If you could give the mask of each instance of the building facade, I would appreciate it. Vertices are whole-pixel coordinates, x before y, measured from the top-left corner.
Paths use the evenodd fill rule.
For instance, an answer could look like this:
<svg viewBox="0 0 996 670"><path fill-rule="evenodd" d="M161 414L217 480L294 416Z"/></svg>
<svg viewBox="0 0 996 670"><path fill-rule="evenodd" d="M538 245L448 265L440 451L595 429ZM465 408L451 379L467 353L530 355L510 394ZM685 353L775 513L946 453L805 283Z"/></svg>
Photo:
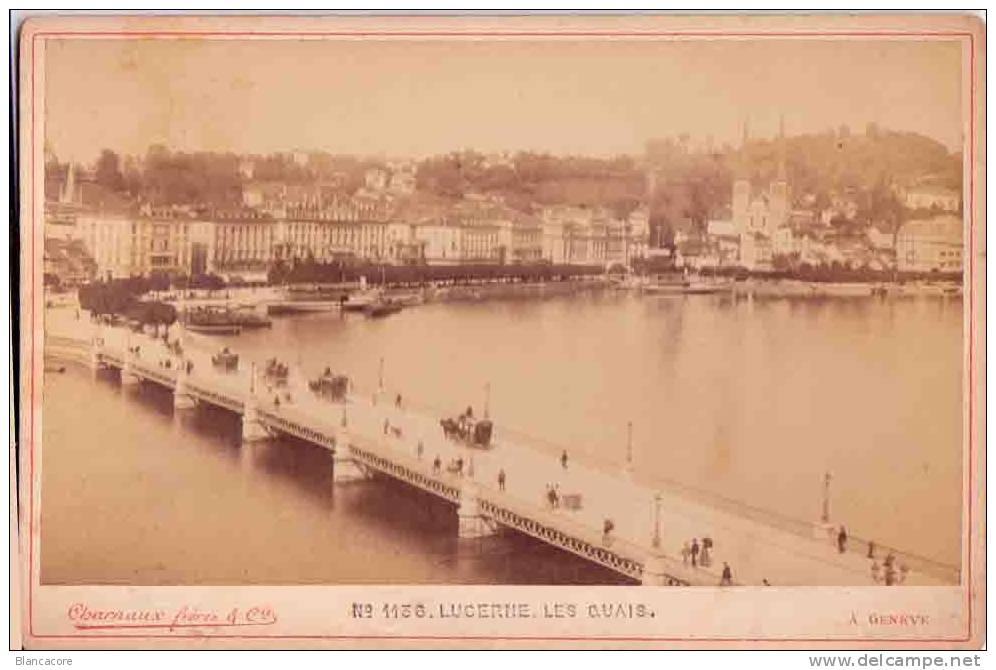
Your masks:
<svg viewBox="0 0 996 670"><path fill-rule="evenodd" d="M961 207L961 198L959 193L953 190L939 187L932 187L923 186L911 188L905 192L904 203L907 208L915 210L928 210L935 209L947 212L958 212Z"/></svg>
<svg viewBox="0 0 996 670"><path fill-rule="evenodd" d="M732 191L732 226L740 239L740 249L738 264L748 269L769 269L774 256L794 253L795 247L790 222L792 212L790 191L787 177L784 126L783 120L779 128L779 150L778 171L774 180L764 188L754 191L749 179L750 167L747 155L748 132L745 124L740 158Z"/></svg>
<svg viewBox="0 0 996 670"><path fill-rule="evenodd" d="M896 254L897 266L900 271L921 272L961 272L963 267L963 222L961 218L951 215L942 215L933 218L909 221L901 226L896 239Z"/></svg>
<svg viewBox="0 0 996 670"><path fill-rule="evenodd" d="M624 217L617 217L609 209L562 205L545 207L541 212L540 258L555 264L601 265L607 267L619 264L631 265L634 259L644 257L647 253L649 237L649 212L643 207L635 209Z"/></svg>

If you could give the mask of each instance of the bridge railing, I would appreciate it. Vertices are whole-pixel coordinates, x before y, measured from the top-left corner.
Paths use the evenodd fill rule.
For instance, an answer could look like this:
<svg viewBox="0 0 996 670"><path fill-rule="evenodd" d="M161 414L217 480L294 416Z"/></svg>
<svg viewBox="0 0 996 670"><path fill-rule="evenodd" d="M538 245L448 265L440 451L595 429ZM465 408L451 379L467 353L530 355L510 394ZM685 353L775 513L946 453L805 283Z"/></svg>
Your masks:
<svg viewBox="0 0 996 670"><path fill-rule="evenodd" d="M814 522L796 518L730 498L714 492L680 482L670 478L656 477L644 481L645 486L676 494L686 499L727 513L735 517L758 522L801 537L813 539L816 526ZM594 456L601 451L589 445L579 449L577 445L570 446L540 437L497 420L494 427L493 440L497 445L506 440L550 454L555 459L564 449L572 455L570 460L589 465L602 472L623 471L624 463ZM875 541L875 558L881 560L891 552L897 561L913 570L953 584L959 583L961 571L959 567ZM453 415L453 408L444 408L404 396L403 401L405 408L439 418ZM870 540L849 532L847 545L850 552L867 555ZM374 386L353 383L357 394L371 394L378 389ZM387 394L393 398L393 392L387 390Z"/></svg>

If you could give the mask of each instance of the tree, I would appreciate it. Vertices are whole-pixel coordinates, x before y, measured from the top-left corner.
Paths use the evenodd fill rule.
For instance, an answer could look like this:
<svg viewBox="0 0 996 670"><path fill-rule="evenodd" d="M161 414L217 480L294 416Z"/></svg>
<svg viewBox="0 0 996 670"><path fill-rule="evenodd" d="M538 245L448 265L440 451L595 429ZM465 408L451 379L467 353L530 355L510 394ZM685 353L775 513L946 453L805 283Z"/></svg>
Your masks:
<svg viewBox="0 0 996 670"><path fill-rule="evenodd" d="M108 149L103 149L96 163L95 178L97 183L113 191L120 191L124 189L124 178L120 166L120 160L118 156L115 152Z"/></svg>

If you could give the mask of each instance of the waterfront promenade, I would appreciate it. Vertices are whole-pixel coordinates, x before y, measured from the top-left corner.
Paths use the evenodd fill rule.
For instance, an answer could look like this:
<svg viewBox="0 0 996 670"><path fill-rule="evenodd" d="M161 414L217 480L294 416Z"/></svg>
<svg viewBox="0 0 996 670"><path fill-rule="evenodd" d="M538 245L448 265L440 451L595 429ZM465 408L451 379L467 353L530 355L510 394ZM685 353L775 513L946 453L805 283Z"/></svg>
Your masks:
<svg viewBox="0 0 996 670"><path fill-rule="evenodd" d="M703 504L669 490L655 490L635 484L622 467L598 467L570 458L565 469L557 457L503 434L499 417L492 450L471 449L443 436L438 417L412 409L406 400L397 408L393 389L351 394L344 404L320 400L307 387L307 377L292 368L287 388L271 389L248 360L241 360L238 371L222 374L210 364L211 351L197 346L194 338L186 338L182 358L173 354L158 340L119 328L93 325L84 314L77 322L71 310L49 312L46 353L70 355L93 365L120 369L125 384L144 380L174 389L179 408L206 401L242 415L246 444L281 431L321 445L331 451L335 480L342 481L378 471L453 502L460 520L460 534L470 540L506 528L513 528L647 584L718 585L724 560L732 567L734 584L811 585L872 585L871 561L858 552L838 553L830 538L800 535ZM715 543L710 566L693 568L681 560L682 543L710 536ZM562 496L580 495L580 508L550 507L545 494L549 485L557 485ZM913 569L905 582L909 584L950 583L938 576ZM464 462L464 475L448 472L447 465L461 457ZM498 470L506 472L505 491L498 488ZM615 527L606 537L603 524L608 518ZM432 464L437 455L443 465L437 472ZM182 372L191 363L190 374Z"/></svg>

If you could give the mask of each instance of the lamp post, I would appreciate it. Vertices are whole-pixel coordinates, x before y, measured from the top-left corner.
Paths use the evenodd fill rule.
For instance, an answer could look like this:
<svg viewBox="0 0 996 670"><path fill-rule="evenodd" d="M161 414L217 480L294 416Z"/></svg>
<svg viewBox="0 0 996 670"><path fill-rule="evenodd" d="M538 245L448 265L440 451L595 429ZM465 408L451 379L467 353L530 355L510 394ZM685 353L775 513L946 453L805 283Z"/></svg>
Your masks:
<svg viewBox="0 0 996 670"><path fill-rule="evenodd" d="M378 388L381 393L384 389L384 359L382 356L379 360L379 375Z"/></svg>
<svg viewBox="0 0 996 670"><path fill-rule="evenodd" d="M821 521L825 524L829 524L830 520L830 493L831 475L829 471L825 473L824 480L824 485L822 507Z"/></svg>
<svg viewBox="0 0 996 670"><path fill-rule="evenodd" d="M659 548L661 543L660 528L660 508L661 496L660 492L655 492L654 497L654 532L652 544L654 548Z"/></svg>
<svg viewBox="0 0 996 670"><path fill-rule="evenodd" d="M627 421L627 439L626 462L626 472L628 476L632 476L633 472L633 461L632 438L632 421Z"/></svg>

